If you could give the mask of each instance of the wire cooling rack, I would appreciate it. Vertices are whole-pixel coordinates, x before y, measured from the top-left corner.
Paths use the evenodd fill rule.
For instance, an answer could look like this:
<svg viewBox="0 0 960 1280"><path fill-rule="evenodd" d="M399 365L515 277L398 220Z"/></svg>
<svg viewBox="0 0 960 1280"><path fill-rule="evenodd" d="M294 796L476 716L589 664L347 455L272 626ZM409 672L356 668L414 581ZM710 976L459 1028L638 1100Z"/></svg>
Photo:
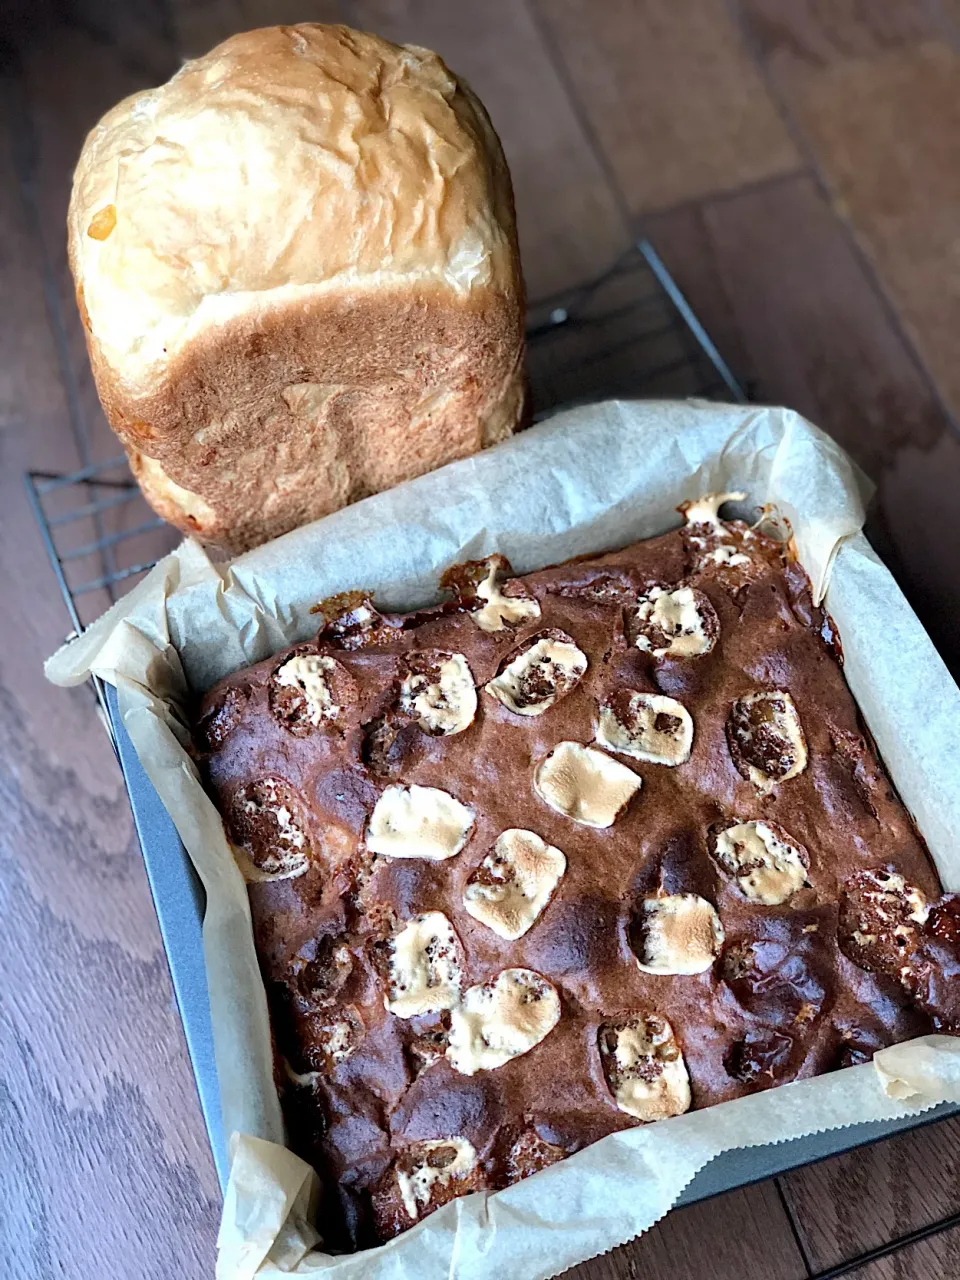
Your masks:
<svg viewBox="0 0 960 1280"><path fill-rule="evenodd" d="M746 396L649 241L638 241L598 278L530 306L528 320L528 366L535 417L541 419L561 407L612 397L675 398L695 396L745 402Z"/></svg>

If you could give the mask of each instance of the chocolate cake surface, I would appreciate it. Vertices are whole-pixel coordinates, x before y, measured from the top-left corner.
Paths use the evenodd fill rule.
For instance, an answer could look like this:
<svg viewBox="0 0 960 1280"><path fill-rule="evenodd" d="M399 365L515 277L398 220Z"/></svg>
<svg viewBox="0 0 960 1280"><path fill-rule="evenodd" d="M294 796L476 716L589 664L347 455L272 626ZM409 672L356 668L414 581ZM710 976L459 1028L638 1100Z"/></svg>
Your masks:
<svg viewBox="0 0 960 1280"><path fill-rule="evenodd" d="M289 1144L318 1170L324 1187L319 1225L328 1249L360 1248L391 1237L458 1194L505 1186L614 1131L869 1059L877 1048L930 1031L960 1029L960 899L943 896L926 849L879 762L843 677L839 643L828 616L813 604L806 575L777 542L741 523L720 521L715 501L688 504L683 528L612 553L515 578L500 556L449 571L450 602L410 616L382 616L358 593L325 603L319 637L221 681L202 700L195 733L201 768L248 882L257 948L269 999Z"/></svg>

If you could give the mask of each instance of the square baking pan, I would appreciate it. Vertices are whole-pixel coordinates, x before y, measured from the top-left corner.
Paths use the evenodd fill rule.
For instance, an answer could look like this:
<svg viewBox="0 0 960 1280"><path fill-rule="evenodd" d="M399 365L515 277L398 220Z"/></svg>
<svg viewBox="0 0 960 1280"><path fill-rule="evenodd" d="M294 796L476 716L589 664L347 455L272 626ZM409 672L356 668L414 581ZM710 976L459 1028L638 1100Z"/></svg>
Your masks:
<svg viewBox="0 0 960 1280"><path fill-rule="evenodd" d="M105 685L106 708L129 795L198 1090L199 1098L221 1186L226 1184L228 1172L227 1140L221 1122L219 1087L215 1065L202 937L204 891L173 823L142 766L120 718L116 689ZM921 1115L855 1125L769 1145L725 1151L703 1168L683 1192L677 1203L683 1206L959 1113L960 1104L944 1103Z"/></svg>
<svg viewBox="0 0 960 1280"><path fill-rule="evenodd" d="M609 394L612 384L626 396L718 397L742 403L746 399L652 249L643 241L591 286L548 301L530 315L531 378L542 418L562 403ZM202 938L204 892L174 826L143 769L119 716L116 690L94 681L126 780L212 1150L221 1186L228 1177L227 1143L222 1124ZM121 459L113 459L69 476L32 474L28 479L28 494L76 632L84 630L86 593L103 586L113 594L132 584L157 556L154 549L146 561L135 539L115 534L82 549L104 548L103 576L81 582L88 563L76 564L59 544L60 527L80 513L99 521L101 509L128 502L139 511L143 503ZM847 1127L766 1146L724 1152L701 1170L677 1201L683 1206L960 1112L960 1105L944 1104L920 1115ZM606 358L606 339L596 319L619 314L624 288L630 296L629 374L620 387L601 358ZM78 509L50 514L45 494L54 489L82 502ZM576 386L557 386L557 369L576 367ZM588 340L594 344L586 354L566 347ZM665 329L678 351L663 351ZM134 534L144 528L131 514Z"/></svg>

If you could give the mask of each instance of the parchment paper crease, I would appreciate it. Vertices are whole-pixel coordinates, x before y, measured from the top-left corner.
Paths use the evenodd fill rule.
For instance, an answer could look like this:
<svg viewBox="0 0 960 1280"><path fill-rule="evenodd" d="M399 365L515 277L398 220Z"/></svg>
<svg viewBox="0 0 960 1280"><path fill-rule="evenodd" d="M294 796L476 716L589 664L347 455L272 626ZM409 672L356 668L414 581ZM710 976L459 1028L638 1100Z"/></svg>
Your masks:
<svg viewBox="0 0 960 1280"><path fill-rule="evenodd" d="M847 678L902 796L925 836L946 888L960 890L960 693L890 576L860 534L866 485L844 454L820 432L791 411L703 403L609 403L565 413L501 446L381 494L217 568L188 540L88 631L49 660L46 674L58 684L77 684L93 673L116 685L124 723L204 882L207 898L204 939L225 1133L232 1134L232 1162L220 1236L219 1280L329 1272L338 1280L472 1280L509 1273L540 1280L636 1236L664 1214L700 1168L724 1149L755 1146L858 1122L912 1114L946 1100L960 1101L960 1040L939 1035L884 1050L872 1066L854 1068L618 1134L501 1193L457 1200L384 1247L341 1259L322 1254L309 1221L317 1180L306 1165L283 1147L282 1119L273 1083L266 1002L253 947L246 893L219 821L187 755L182 709L186 695L317 630L309 607L329 594L358 586L371 588L384 608L413 608L434 601L441 571L455 561L501 550L521 572L663 532L678 523L676 504L709 491L746 489L749 509L772 503L792 528L802 561L838 625L845 653Z"/></svg>

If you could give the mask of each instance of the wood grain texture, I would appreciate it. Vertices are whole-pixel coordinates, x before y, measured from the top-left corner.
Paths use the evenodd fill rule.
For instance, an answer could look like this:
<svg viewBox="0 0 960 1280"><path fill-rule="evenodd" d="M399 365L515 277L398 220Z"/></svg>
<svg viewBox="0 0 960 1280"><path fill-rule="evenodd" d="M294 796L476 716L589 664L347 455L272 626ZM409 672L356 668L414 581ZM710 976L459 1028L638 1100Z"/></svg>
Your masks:
<svg viewBox="0 0 960 1280"><path fill-rule="evenodd" d="M210 1274L217 1217L217 1186L122 780L86 688L65 692L45 684L40 661L64 638L67 620L27 506L21 473L28 467L68 468L78 462L48 318L38 241L23 204L8 130L0 132L0 256L4 285L0 338L4 361L0 391L0 707L0 894L3 924L0 934L0 1274L13 1280L45 1280L59 1276L162 1279Z"/></svg>
<svg viewBox="0 0 960 1280"><path fill-rule="evenodd" d="M960 1211L960 1120L950 1119L792 1173L781 1178L781 1187L795 1217L808 1259L816 1270L822 1270Z"/></svg>
<svg viewBox="0 0 960 1280"><path fill-rule="evenodd" d="M748 22L761 56L769 60L775 69L784 64L799 63L811 68L821 68L851 59L869 59L893 49L938 37L943 29L937 4L931 0L806 0L739 0L739 5Z"/></svg>
<svg viewBox="0 0 960 1280"><path fill-rule="evenodd" d="M696 308L700 306L701 260L706 264L709 289L705 307L715 327L714 340L724 342L733 331L748 356L747 376L754 378L758 400L786 404L821 424L873 475L888 464L898 446L932 445L943 429L943 418L921 372L883 312L880 299L812 180L801 176L702 204L697 212L685 211L648 220L645 227ZM727 305L721 315L717 288ZM674 242L674 226L679 226L682 240Z"/></svg>
<svg viewBox="0 0 960 1280"><path fill-rule="evenodd" d="M787 20L797 12L786 2L752 0L745 10L779 91L832 191L839 209L876 265L877 273L953 413L960 416L960 374L953 336L960 326L960 262L956 250L956 228L960 212L960 53L939 33L945 30L919 2L862 9L860 22L846 27L846 40L838 38L835 22L806 6L806 23ZM771 38L771 13L781 9L785 19ZM815 46L821 56L809 56Z"/></svg>
<svg viewBox="0 0 960 1280"><path fill-rule="evenodd" d="M352 25L376 31L394 41L421 44L437 50L457 73L464 76L482 99L500 136L512 174L525 279L530 299L541 298L598 274L629 244L629 233L601 164L590 145L525 4L509 0L399 0L352 0L348 8Z"/></svg>
<svg viewBox="0 0 960 1280"><path fill-rule="evenodd" d="M704 1203L673 1212L640 1239L568 1271L569 1280L717 1280L802 1280L808 1274L773 1182L735 1191Z"/></svg>
<svg viewBox="0 0 960 1280"><path fill-rule="evenodd" d="M604 0L602 21L597 21L598 7L592 0L534 0L545 28L550 31L585 113L634 213L665 207L793 170L801 165L797 152L722 0Z"/></svg>
<svg viewBox="0 0 960 1280"><path fill-rule="evenodd" d="M960 1273L960 1227L920 1242L910 1247L872 1263L852 1273L852 1280L954 1280Z"/></svg>
<svg viewBox="0 0 960 1280"><path fill-rule="evenodd" d="M960 542L960 514L950 496L960 484L960 444L933 391L838 222L810 179L799 176L705 203L698 209L660 215L647 221L647 231L722 351L751 384L756 400L793 407L829 432L877 481L877 531L900 582L945 657L957 669L960 664L960 637L950 600L960 596L960 568L951 548Z"/></svg>
<svg viewBox="0 0 960 1280"><path fill-rule="evenodd" d="M183 57L197 57L207 52L215 45L232 34L262 26L302 22L347 22L343 0L169 0L172 27Z"/></svg>

